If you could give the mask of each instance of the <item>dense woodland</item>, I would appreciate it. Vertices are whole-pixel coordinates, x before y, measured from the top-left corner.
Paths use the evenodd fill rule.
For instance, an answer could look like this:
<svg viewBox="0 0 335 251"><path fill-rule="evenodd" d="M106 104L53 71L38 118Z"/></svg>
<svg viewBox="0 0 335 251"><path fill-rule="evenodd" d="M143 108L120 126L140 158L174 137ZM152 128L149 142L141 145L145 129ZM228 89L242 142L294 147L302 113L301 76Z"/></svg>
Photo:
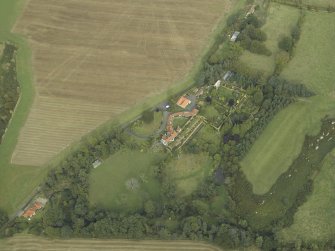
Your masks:
<svg viewBox="0 0 335 251"><path fill-rule="evenodd" d="M5 43L4 49L0 61L0 143L10 120L12 115L13 110L14 110L19 97L19 84L16 77L16 48L13 44Z"/></svg>
<svg viewBox="0 0 335 251"><path fill-rule="evenodd" d="M241 183L248 187L248 182L239 170L239 163L276 113L299 97L308 97L314 94L298 83L292 83L280 78L276 74L266 78L262 72L254 71L239 62L239 57L244 49L263 54L268 54L262 44L266 37L259 29L264 21L252 15L242 21L240 12L230 17L222 34L226 34L237 29L241 31L242 37L239 43L228 43L229 38L223 35L218 38L218 42L198 76L198 85L212 83L221 78L229 70L234 71L233 81L242 88L255 90L253 100L258 107L258 111L255 115L255 123L242 134L241 129L247 122L242 114L237 113L233 115L232 123L225 125L218 148L214 148L209 144L196 143L191 147L186 145L186 151L192 152L201 151L207 152L218 160L215 172L204 180L193 194L185 197L178 196L175 181L169 178L166 171L170 157L155 166L156 179L161 183L161 196L159 200L148 200L138 212L130 214L90 206L88 198L89 176L93 162L97 159L104 159L125 146L135 149L144 147L130 140L124 130L115 125L87 137L85 141L54 168L50 172L42 189L45 195L50 198L43 215L29 222L19 218L1 230L1 235L8 236L26 230L37 235L66 238L75 237L152 239L184 239L208 241L223 247L236 248L241 247L256 246L265 250L272 250L276 249L287 250L295 249L295 244L281 247L273 235L286 225L277 223L280 219L261 231L255 230L238 212L238 198L236 191ZM228 195L226 206L221 213L213 213L207 206L219 192L221 188L227 189ZM332 243L300 243L300 249L334 247ZM298 205L288 209L285 217L292 218ZM5 214L0 212L0 226L5 224L8 220ZM302 196L311 192L310 186L306 186ZM282 42L281 47L286 50L286 42Z"/></svg>

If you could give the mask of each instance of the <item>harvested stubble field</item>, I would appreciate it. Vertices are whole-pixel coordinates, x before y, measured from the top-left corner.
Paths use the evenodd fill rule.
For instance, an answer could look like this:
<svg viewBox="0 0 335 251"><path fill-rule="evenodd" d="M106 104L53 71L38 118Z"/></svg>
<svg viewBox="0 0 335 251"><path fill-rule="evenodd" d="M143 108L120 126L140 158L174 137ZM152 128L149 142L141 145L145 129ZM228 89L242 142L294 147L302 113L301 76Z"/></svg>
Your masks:
<svg viewBox="0 0 335 251"><path fill-rule="evenodd" d="M46 251L50 250L54 251L69 250L87 251L98 250L127 251L159 251L163 250L168 251L219 251L223 250L214 246L202 243L189 241L142 241L120 240L77 239L65 240L53 240L45 239L29 235L20 235L10 238L4 241L0 241L0 249L3 251L21 250L30 251Z"/></svg>
<svg viewBox="0 0 335 251"><path fill-rule="evenodd" d="M61 0L32 0L27 2L24 12L13 30L28 37L32 49L36 96L25 126L21 131L16 149L12 157L12 163L41 166L74 141L108 120L114 118L122 112L143 102L145 98L152 97L165 91L172 85L185 80L193 65L198 61L212 36L212 32L221 19L238 1L226 0L213 0L209 2L198 0L101 0L97 1L87 0L75 0L71 1Z"/></svg>

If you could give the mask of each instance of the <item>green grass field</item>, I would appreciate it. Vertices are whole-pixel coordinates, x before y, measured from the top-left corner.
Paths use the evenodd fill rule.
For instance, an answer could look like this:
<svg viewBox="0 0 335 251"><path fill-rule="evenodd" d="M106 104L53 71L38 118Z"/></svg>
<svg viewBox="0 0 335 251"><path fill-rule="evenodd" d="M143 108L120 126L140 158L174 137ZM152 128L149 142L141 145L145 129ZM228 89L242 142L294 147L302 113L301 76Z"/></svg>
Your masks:
<svg viewBox="0 0 335 251"><path fill-rule="evenodd" d="M273 73L275 66L275 54L279 52L278 43L280 38L286 35L289 35L292 29L298 20L300 14L299 9L275 3L272 3L270 6L266 23L261 29L267 34L267 40L264 42L268 49L272 52L272 56L266 56L252 53L246 50L241 57L241 61L245 63L251 67L255 69L264 71L269 75Z"/></svg>
<svg viewBox="0 0 335 251"><path fill-rule="evenodd" d="M333 120L327 120L322 123L321 131L315 136L305 138L302 150L298 157L294 161L290 167L286 172L279 176L275 183L267 193L263 195L256 195L252 193L251 184L241 177L236 178L232 193L236 199L237 206L236 208L241 217L245 217L249 223L254 229L271 231L274 222L283 217L287 217L286 213L297 201L300 191L305 188L306 182L310 179L314 177L321 168L321 164L324 159L335 147L335 128L332 124Z"/></svg>
<svg viewBox="0 0 335 251"><path fill-rule="evenodd" d="M303 0L307 3L305 4L317 5L315 6L329 7L327 6L335 7L335 2L332 0Z"/></svg>
<svg viewBox="0 0 335 251"><path fill-rule="evenodd" d="M335 7L335 3L334 0L302 0L302 3L310 5L323 7L327 7L332 6L330 7Z"/></svg>
<svg viewBox="0 0 335 251"><path fill-rule="evenodd" d="M315 240L320 241L328 241L332 239L335 234L335 220L334 222L335 214L335 182L334 184L335 176L335 150L325 158L321 171L314 182L314 191L306 203L300 207L295 216L294 224L280 232L278 236L281 241L288 242L293 242L298 239L305 241L311 241Z"/></svg>
<svg viewBox="0 0 335 251"><path fill-rule="evenodd" d="M133 126L132 129L136 134L145 135L149 135L149 136L155 133L160 127L162 120L163 116L162 112L154 112L154 118L152 122L150 123L145 123L140 120L139 121L140 124L136 125Z"/></svg>
<svg viewBox="0 0 335 251"><path fill-rule="evenodd" d="M198 185L209 173L212 166L210 158L204 153L197 154L182 154L174 160L170 162L169 167L169 173L171 177L175 179L177 183L178 195L185 196L190 194L196 189Z"/></svg>
<svg viewBox="0 0 335 251"><path fill-rule="evenodd" d="M299 81L303 83L318 95L308 99L298 101L283 110L273 119L264 132L256 142L249 153L241 163L243 172L245 173L248 179L253 185L254 192L258 194L266 193L274 183L281 173L285 172L299 153L306 134L316 134L320 125L320 119L326 115L334 115L335 107L334 90L335 72L331 69L335 62L335 53L332 47L335 36L335 14L319 13L308 13L306 19L301 37L294 58L285 69L282 76L287 79Z"/></svg>
<svg viewBox="0 0 335 251"><path fill-rule="evenodd" d="M155 153L143 153L126 149L123 149L113 155L105 161L104 161L102 165L92 171L90 178L90 189L89 196L91 204L96 204L104 207L122 211L135 211L142 208L145 201L151 199L158 199L160 192L160 186L158 180L155 179L154 172L155 164L162 156Z"/></svg>

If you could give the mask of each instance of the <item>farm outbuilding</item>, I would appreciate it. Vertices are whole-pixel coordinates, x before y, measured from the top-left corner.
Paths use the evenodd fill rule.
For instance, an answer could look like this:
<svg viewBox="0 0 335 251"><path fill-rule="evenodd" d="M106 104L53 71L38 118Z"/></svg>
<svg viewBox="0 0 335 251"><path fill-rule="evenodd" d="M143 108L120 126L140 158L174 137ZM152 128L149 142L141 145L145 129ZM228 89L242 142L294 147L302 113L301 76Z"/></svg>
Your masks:
<svg viewBox="0 0 335 251"><path fill-rule="evenodd" d="M223 80L226 81L234 74L230 71L229 71L224 75Z"/></svg>
<svg viewBox="0 0 335 251"><path fill-rule="evenodd" d="M235 31L231 37L230 41L235 42L238 37L240 33L239 31Z"/></svg>
<svg viewBox="0 0 335 251"><path fill-rule="evenodd" d="M94 169L100 166L102 163L100 160L97 160L92 164Z"/></svg>
<svg viewBox="0 0 335 251"><path fill-rule="evenodd" d="M183 96L177 101L177 105L184 109L190 104L191 104L191 99L190 101L187 97Z"/></svg>
<svg viewBox="0 0 335 251"><path fill-rule="evenodd" d="M217 90L221 85L221 80L218 80L214 85L214 86Z"/></svg>

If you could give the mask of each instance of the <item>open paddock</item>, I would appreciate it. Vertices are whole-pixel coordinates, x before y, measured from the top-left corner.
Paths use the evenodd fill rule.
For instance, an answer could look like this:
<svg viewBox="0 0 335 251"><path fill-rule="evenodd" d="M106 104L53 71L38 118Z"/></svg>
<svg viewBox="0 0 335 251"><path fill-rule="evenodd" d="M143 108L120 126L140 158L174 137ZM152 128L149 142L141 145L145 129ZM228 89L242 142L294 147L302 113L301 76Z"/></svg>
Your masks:
<svg viewBox="0 0 335 251"><path fill-rule="evenodd" d="M132 212L142 209L144 202L149 199L154 200L159 198L160 194L160 185L155 175L155 171L156 165L163 156L156 153L144 153L127 149L123 149L114 154L106 160L97 168L92 170L90 176L90 183L89 198L92 205L98 205L101 207L126 212L124 211Z"/></svg>
<svg viewBox="0 0 335 251"><path fill-rule="evenodd" d="M250 67L258 70L266 72L266 74L272 74L275 68L275 58L277 53L279 52L278 43L282 37L290 35L292 29L297 22L299 17L299 9L292 7L279 4L275 3L271 3L268 12L268 14L265 25L261 28L267 34L267 39L265 42L266 47L272 52L272 56L266 56L253 53L246 51L241 55L241 61L245 63Z"/></svg>
<svg viewBox="0 0 335 251"><path fill-rule="evenodd" d="M278 114L273 119L253 146L250 151L241 163L243 171L253 186L254 192L258 194L266 193L276 181L279 176L289 168L293 161L298 155L303 144L305 135L312 135L318 132L320 125L320 120L327 115L334 115L335 107L335 73L332 68L335 62L335 52L333 49L333 42L335 38L335 14L307 12L305 22L303 26L301 37L298 43L294 57L284 70L281 76L286 79L300 82L304 84L311 90L315 92L316 96L306 99L300 99L295 103L284 109Z"/></svg>
<svg viewBox="0 0 335 251"><path fill-rule="evenodd" d="M185 154L183 153L175 159L169 163L168 171L172 178L176 180L178 193L183 196L191 194L197 187L202 180L207 176L212 165L212 161L205 153L191 154Z"/></svg>

